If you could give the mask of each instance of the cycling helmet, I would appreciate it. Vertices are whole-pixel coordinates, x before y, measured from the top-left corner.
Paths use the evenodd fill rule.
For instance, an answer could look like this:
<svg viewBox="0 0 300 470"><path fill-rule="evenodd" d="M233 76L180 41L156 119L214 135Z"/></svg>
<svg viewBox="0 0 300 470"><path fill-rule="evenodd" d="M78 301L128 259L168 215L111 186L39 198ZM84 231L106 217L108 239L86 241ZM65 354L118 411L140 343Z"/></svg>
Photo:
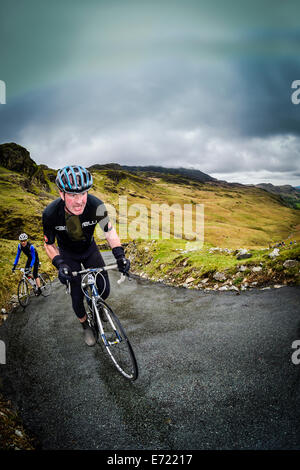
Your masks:
<svg viewBox="0 0 300 470"><path fill-rule="evenodd" d="M28 239L28 235L26 233L22 233L21 235L20 233L19 240L22 241L26 241Z"/></svg>
<svg viewBox="0 0 300 470"><path fill-rule="evenodd" d="M56 185L58 186L59 190L68 193L81 193L87 191L91 188L93 181L92 175L88 170L83 167L75 165L70 166L66 166L58 171L56 178Z"/></svg>

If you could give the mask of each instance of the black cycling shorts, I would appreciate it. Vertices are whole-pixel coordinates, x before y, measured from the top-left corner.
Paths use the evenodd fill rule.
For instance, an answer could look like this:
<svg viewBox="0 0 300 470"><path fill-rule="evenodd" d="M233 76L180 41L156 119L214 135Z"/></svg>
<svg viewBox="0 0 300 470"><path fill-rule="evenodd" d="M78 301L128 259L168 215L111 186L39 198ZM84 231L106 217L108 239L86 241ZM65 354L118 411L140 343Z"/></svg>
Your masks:
<svg viewBox="0 0 300 470"><path fill-rule="evenodd" d="M37 279L38 275L39 263L39 259L37 256L35 259L35 262L32 268L33 268L33 275L34 279ZM26 262L25 269L29 269L30 267L31 261L30 257Z"/></svg>
<svg viewBox="0 0 300 470"><path fill-rule="evenodd" d="M71 269L71 271L78 271L82 270L81 263L82 263L85 269L90 267L92 268L101 267L105 265L104 261L94 240L89 248L84 253L79 253L69 252L61 248L60 249L60 254L64 261ZM83 318L86 313L83 301L84 295L81 288L81 276L71 278L71 294L73 310L78 318ZM109 296L110 290L110 284L107 272L103 272L97 276L97 286L99 293L104 301Z"/></svg>

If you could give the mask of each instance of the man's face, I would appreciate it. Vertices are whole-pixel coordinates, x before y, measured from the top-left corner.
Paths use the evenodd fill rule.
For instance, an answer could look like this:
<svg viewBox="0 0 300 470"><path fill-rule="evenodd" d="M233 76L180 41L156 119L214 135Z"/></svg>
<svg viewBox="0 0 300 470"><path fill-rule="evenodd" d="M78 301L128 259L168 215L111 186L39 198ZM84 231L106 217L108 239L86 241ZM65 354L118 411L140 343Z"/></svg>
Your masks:
<svg viewBox="0 0 300 470"><path fill-rule="evenodd" d="M24 248L27 244L27 240L23 241L21 241L21 244Z"/></svg>
<svg viewBox="0 0 300 470"><path fill-rule="evenodd" d="M64 193L60 191L60 195L61 197L65 202L65 207L67 211L68 212L74 215L81 215L83 212L85 208L87 200L87 196L88 192L87 191L83 193L78 194L74 194Z"/></svg>

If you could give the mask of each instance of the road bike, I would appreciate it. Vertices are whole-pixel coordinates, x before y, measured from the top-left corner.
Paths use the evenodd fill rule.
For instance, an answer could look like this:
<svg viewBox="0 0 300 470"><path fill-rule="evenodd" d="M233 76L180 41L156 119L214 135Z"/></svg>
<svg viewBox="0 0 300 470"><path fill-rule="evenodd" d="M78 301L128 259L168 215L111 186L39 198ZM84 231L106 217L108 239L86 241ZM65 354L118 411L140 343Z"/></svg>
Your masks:
<svg viewBox="0 0 300 470"><path fill-rule="evenodd" d="M30 298L37 295L38 288L31 272L23 268L15 268L20 270L23 276L18 285L18 300L21 306L24 308L29 304ZM43 272L38 274L40 281L41 294L45 297L49 296L51 292L51 281L50 277L47 273Z"/></svg>
<svg viewBox="0 0 300 470"><path fill-rule="evenodd" d="M117 370L126 378L132 381L136 380L138 376L138 367L135 355L131 344L119 319L108 304L102 299L97 286L97 276L102 276L105 286L105 279L102 272L117 268L117 264L96 268L89 268L76 272L72 272L73 276L81 275L81 288L83 292L88 322L93 330L97 343L103 346ZM125 280L125 274L117 282L119 284ZM68 293L70 293L70 283L68 283Z"/></svg>

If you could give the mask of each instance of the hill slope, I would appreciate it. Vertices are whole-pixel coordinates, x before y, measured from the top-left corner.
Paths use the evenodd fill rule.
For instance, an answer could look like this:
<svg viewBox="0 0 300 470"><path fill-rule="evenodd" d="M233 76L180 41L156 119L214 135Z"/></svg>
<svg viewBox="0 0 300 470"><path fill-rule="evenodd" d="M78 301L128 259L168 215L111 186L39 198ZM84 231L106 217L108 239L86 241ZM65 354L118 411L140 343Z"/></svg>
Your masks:
<svg viewBox="0 0 300 470"><path fill-rule="evenodd" d="M275 186L269 183L268 184L262 183L261 184L257 184L256 187L260 188L273 194L280 196L283 202L287 204L288 206L293 208L300 209L300 193L299 189L295 188L290 185L287 185Z"/></svg>
<svg viewBox="0 0 300 470"><path fill-rule="evenodd" d="M140 237L150 237L154 205L166 204L170 207L174 204L179 204L181 209L188 203L194 222L196 217L196 204L202 204L204 208L205 241L215 246L232 248L247 247L263 247L286 238L298 230L294 228L300 224L300 212L287 207L279 195L257 187L214 181L207 175L208 181L201 181L178 174L158 171L141 171L120 169L117 164L100 166L93 166L94 184L91 193L99 197L115 211L117 228L119 227L120 203L120 195L127 198L128 225L135 223L141 230ZM0 238L15 239L20 231L28 231L32 238L42 238L41 215L43 208L59 194L54 183L56 171L42 165L38 165L31 159L28 151L14 143L0 145ZM137 224L137 220L143 208L144 223ZM170 233L172 237L177 229L171 219ZM166 235L160 229L160 239ZM197 178L204 174L198 171ZM136 239L140 235L136 229ZM139 205L131 207L134 203Z"/></svg>
<svg viewBox="0 0 300 470"><path fill-rule="evenodd" d="M164 260L183 272L188 268L172 261L175 255L186 250L186 244L190 239L188 231L184 230L184 204L188 209L187 213L193 223L190 233L196 229L197 207L204 206L204 252L210 256L202 256L198 249L198 257L187 254L189 269L200 264L204 268L201 272L213 271L236 262L229 259L225 252L209 253L210 247L234 250L242 247L257 250L283 240L296 240L300 243L300 211L287 207L281 197L254 186L246 186L217 181L198 181L175 174L141 171L127 171L112 165L108 165L103 168L93 170L94 184L91 193L97 196L106 203L114 224L121 237L123 243L133 240L151 252L149 245L151 238L157 238L156 247L158 258L148 258L147 265L152 274L160 270L159 259ZM24 230L39 248L45 270L54 271L44 252L41 216L44 207L58 196L55 180L56 171L43 165L36 165L26 150L14 144L5 144L5 153L0 145L0 163L7 166L0 166L0 240L1 281L0 298L6 298L15 280L11 275L11 264L15 253L18 234ZM182 219L169 216L170 230L168 235L168 226L160 217L157 231L152 231L153 221L163 207L179 209ZM101 230L97 228L95 238L98 243L103 243L104 238ZM143 263L142 258L137 256L139 263Z"/></svg>

